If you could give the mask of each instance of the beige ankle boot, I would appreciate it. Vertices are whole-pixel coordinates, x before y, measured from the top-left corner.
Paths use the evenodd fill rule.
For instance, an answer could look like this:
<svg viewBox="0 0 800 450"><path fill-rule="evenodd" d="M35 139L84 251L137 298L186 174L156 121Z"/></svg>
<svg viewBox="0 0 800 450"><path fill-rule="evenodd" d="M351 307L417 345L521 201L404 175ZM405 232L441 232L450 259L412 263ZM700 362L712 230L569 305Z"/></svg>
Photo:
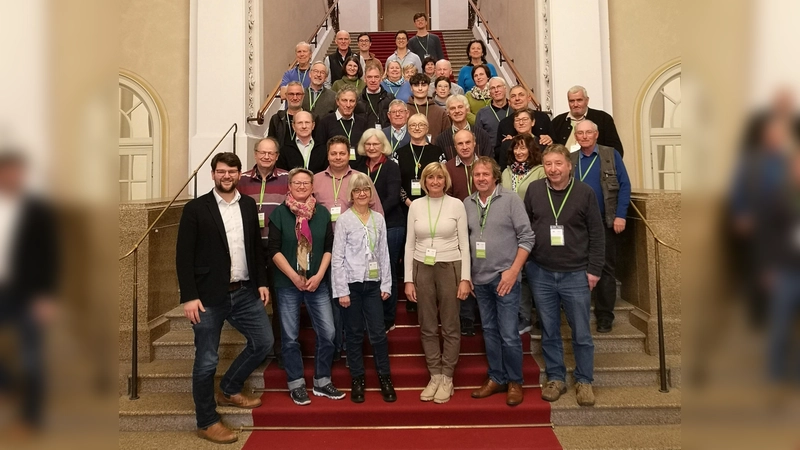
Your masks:
<svg viewBox="0 0 800 450"><path fill-rule="evenodd" d="M433 400L441 383L442 379L442 374L437 374L432 376L427 386L420 395L420 400L426 402Z"/></svg>
<svg viewBox="0 0 800 450"><path fill-rule="evenodd" d="M445 403L449 401L454 392L453 380L451 376L442 375L441 383L439 385L434 397L434 402L440 404Z"/></svg>

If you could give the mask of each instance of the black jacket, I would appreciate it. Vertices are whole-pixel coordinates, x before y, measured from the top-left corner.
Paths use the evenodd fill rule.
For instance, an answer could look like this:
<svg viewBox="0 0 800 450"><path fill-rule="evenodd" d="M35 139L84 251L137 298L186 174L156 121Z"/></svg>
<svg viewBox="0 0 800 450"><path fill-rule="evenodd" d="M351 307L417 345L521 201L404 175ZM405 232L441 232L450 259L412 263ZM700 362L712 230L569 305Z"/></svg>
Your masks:
<svg viewBox="0 0 800 450"><path fill-rule="evenodd" d="M548 114L544 112L534 110L534 118L535 122L531 130L533 135L538 136L546 135L551 137L555 141L553 126L550 118ZM513 125L514 124L513 111L509 111L508 116L499 122L495 146L495 150L496 154L500 154L503 139L506 135L514 137L518 134Z"/></svg>
<svg viewBox="0 0 800 450"><path fill-rule="evenodd" d="M353 114L352 121L345 121L339 122L336 117L336 113L334 112L320 119L315 126L314 135L315 142L319 142L325 146L325 165L321 170L327 167L327 142L331 137L339 135L344 136L348 138L352 147L357 147L359 141L364 131L368 128L366 119L360 114ZM357 162L361 160L363 156L357 154L356 159L350 161L350 167L355 168Z"/></svg>
<svg viewBox="0 0 800 450"><path fill-rule="evenodd" d="M291 123L291 119L287 115L286 110L280 110L270 118L268 132L268 137L274 137L278 142L280 147L281 147L291 140L291 136L293 132Z"/></svg>
<svg viewBox="0 0 800 450"><path fill-rule="evenodd" d="M596 110L589 107L585 117L597 125L599 133L597 144L613 148L619 152L620 156L624 156L623 147L614 123L612 116L601 110ZM568 113L562 113L553 119L553 125L554 135L551 136L554 142L562 145L566 143L572 130L571 122L568 117Z"/></svg>
<svg viewBox="0 0 800 450"><path fill-rule="evenodd" d="M363 112L369 128L374 128L378 122L382 128L390 125L388 114L390 102L396 98L381 86L378 95L378 101L369 102L367 95L367 89L365 88L358 100L358 109Z"/></svg>
<svg viewBox="0 0 800 450"><path fill-rule="evenodd" d="M176 252L176 264L181 303L200 298L204 306L220 305L227 297L229 288L231 263L227 239L222 217L214 193L210 192L187 203L184 208L179 225ZM242 195L239 201L243 225L245 250L251 288L254 295L258 295L257 288L267 286L267 276L263 257L256 202L251 197Z"/></svg>
<svg viewBox="0 0 800 450"><path fill-rule="evenodd" d="M281 147L280 154L276 163L276 167L289 171L298 167L304 167L305 162L302 154L298 148L296 142L292 141ZM314 145L311 151L307 168L315 174L322 171L328 167L327 154L327 149L325 143L314 138Z"/></svg>

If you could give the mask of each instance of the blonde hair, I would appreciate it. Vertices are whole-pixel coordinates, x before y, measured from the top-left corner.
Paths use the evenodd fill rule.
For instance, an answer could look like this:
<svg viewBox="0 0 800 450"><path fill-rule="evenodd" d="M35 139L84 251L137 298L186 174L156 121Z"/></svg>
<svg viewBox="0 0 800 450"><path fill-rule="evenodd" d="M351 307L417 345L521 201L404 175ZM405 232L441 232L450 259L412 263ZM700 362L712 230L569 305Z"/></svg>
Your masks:
<svg viewBox="0 0 800 450"><path fill-rule="evenodd" d="M372 183L369 177L365 174L361 172L355 171L350 175L347 197L352 205L354 201L353 194L353 190L365 188L370 188L370 198L372 195Z"/></svg>
<svg viewBox="0 0 800 450"><path fill-rule="evenodd" d="M421 186L426 195L428 194L427 183L427 178L432 175L443 175L445 182L444 192L449 191L452 186L452 181L444 163L438 162L431 162L423 170L419 178L422 180Z"/></svg>

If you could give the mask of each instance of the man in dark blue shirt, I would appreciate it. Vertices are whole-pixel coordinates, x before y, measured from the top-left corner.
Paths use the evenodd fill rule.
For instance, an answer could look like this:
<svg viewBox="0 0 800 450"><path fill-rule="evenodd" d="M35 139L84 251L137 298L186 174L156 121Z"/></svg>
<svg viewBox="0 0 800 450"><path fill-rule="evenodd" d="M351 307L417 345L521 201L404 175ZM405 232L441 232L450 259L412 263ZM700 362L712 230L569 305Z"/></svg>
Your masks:
<svg viewBox="0 0 800 450"><path fill-rule="evenodd" d="M599 282L595 304L595 315L597 319L597 331L603 333L611 332L614 318L613 312L616 298L616 281L615 276L617 235L625 229L627 210L630 203L631 187L630 180L620 154L616 149L597 144L599 134L597 124L587 119L577 123L575 133L576 140L581 149L571 154L576 178L587 184L593 189L598 200L600 213L605 226L605 247L606 257L602 275Z"/></svg>

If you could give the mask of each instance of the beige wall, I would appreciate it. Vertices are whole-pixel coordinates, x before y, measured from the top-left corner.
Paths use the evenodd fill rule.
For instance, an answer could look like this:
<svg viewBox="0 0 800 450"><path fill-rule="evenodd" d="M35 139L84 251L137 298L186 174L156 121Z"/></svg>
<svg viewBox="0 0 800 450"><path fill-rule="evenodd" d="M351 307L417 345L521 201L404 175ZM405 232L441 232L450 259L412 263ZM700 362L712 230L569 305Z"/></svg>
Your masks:
<svg viewBox="0 0 800 450"><path fill-rule="evenodd" d="M514 64L523 79L528 86L535 90L537 85L540 72L537 67L536 54L533 50L537 47L534 26L536 15L535 1L526 0L494 0L480 2L481 13L487 21L489 27L497 37L503 48L510 56L514 60ZM535 92L537 100L541 102L541 93Z"/></svg>
<svg viewBox="0 0 800 450"><path fill-rule="evenodd" d="M188 172L189 68L189 0L122 0L120 4L119 34L120 38L119 67L131 72L142 79L155 90L153 96L161 99L167 116L161 118L166 132L166 148L162 148L162 186L166 189L161 196L171 197L187 178Z"/></svg>
<svg viewBox="0 0 800 450"><path fill-rule="evenodd" d="M634 187L642 187L641 148L641 134L638 130L641 98L665 65L680 58L681 52L679 35L680 27L680 3L676 0L664 0L656 2L643 2L636 0L615 0L609 2L610 47L613 103L613 114L620 137L626 149L625 162Z"/></svg>

